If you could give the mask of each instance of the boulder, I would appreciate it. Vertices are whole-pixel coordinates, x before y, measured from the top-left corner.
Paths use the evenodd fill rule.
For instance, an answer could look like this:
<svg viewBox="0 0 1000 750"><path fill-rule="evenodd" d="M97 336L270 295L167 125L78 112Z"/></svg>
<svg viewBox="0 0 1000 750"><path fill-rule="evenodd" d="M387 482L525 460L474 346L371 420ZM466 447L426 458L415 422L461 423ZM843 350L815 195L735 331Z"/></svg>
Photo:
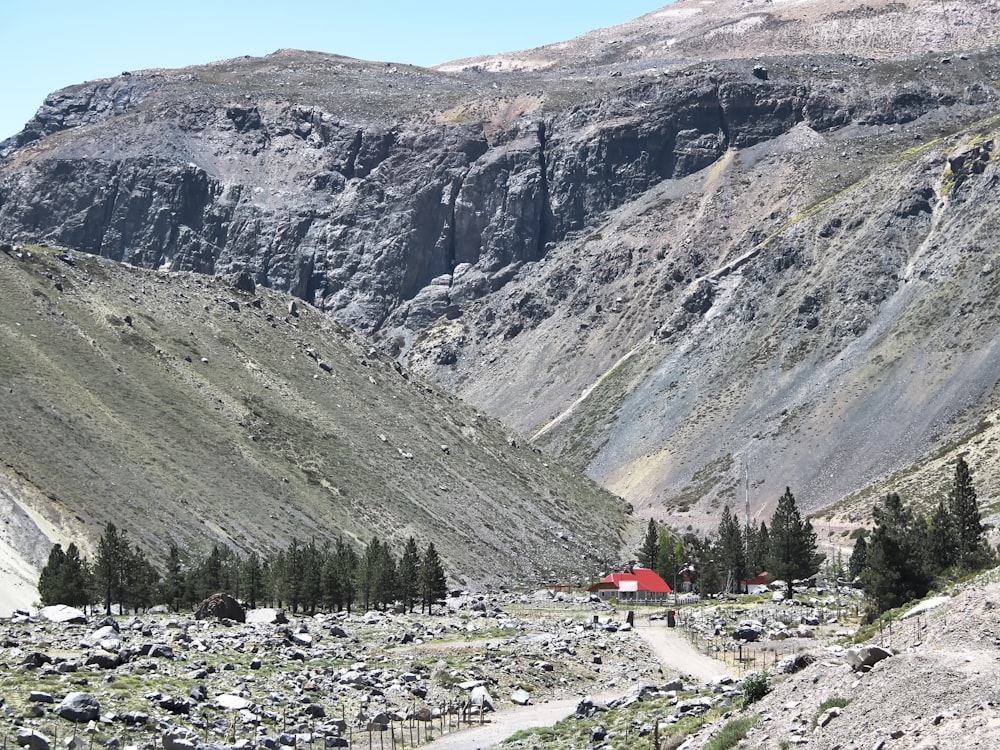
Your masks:
<svg viewBox="0 0 1000 750"><path fill-rule="evenodd" d="M61 623L86 624L86 616L83 611L76 608L60 604L43 607L38 612L38 617L52 622Z"/></svg>
<svg viewBox="0 0 1000 750"><path fill-rule="evenodd" d="M512 691L510 698L514 704L524 706L529 705L530 701L530 693L523 689L519 688Z"/></svg>
<svg viewBox="0 0 1000 750"><path fill-rule="evenodd" d="M193 730L185 728L171 727L164 731L162 737L162 742L164 750L194 750L198 745L198 736Z"/></svg>
<svg viewBox="0 0 1000 750"><path fill-rule="evenodd" d="M28 750L50 750L51 746L51 740L45 735L36 730L24 728L18 728L16 738L18 746L28 748Z"/></svg>
<svg viewBox="0 0 1000 750"><path fill-rule="evenodd" d="M480 685L472 689L470 693L470 701L473 706L478 706L484 712L488 710L494 710L494 701L485 686Z"/></svg>
<svg viewBox="0 0 1000 750"><path fill-rule="evenodd" d="M230 595L222 593L216 593L202 601L195 613L195 618L199 620L210 618L224 619L242 623L246 621L246 613L242 606Z"/></svg>
<svg viewBox="0 0 1000 750"><path fill-rule="evenodd" d="M84 663L87 665L93 665L103 669L115 669L122 663L121 658L118 654L103 650L96 650L89 655Z"/></svg>
<svg viewBox="0 0 1000 750"><path fill-rule="evenodd" d="M81 692L74 692L67 695L55 709L56 714L65 719L78 723L85 723L97 719L100 714L100 706L96 698L92 694Z"/></svg>
<svg viewBox="0 0 1000 750"><path fill-rule="evenodd" d="M878 646L871 645L848 649L845 653L845 658L855 671L868 670L877 663L891 656L892 653Z"/></svg>
<svg viewBox="0 0 1000 750"><path fill-rule="evenodd" d="M275 608L259 608L250 610L245 613L245 622L249 624L287 624L288 620L284 610Z"/></svg>
<svg viewBox="0 0 1000 750"><path fill-rule="evenodd" d="M247 709L251 705L250 701L240 696L229 694L221 694L216 699L216 703L220 708L234 710L240 710Z"/></svg>

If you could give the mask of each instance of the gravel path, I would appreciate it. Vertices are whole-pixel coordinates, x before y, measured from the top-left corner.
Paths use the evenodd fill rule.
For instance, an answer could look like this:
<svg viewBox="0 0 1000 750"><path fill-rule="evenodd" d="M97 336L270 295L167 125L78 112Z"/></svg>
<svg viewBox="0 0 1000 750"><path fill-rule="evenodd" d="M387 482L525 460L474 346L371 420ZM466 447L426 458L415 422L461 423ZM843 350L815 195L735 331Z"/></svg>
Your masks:
<svg viewBox="0 0 1000 750"><path fill-rule="evenodd" d="M421 747L430 750L469 750L492 747L516 732L525 729L550 726L573 714L582 696L554 701L537 705L504 709L490 715L488 724L448 735ZM640 622L632 632L645 641L660 662L665 672L691 676L701 682L732 674L728 666L697 651L678 629L667 628L663 622L654 623ZM596 702L603 703L619 697L623 694L619 691L592 696Z"/></svg>
<svg viewBox="0 0 1000 750"><path fill-rule="evenodd" d="M723 676L737 676L730 666L699 652L684 636L680 630L666 627L663 623L647 623L640 623L635 632L643 638L657 657L666 672L677 672L683 675L689 675L700 681L705 682Z"/></svg>

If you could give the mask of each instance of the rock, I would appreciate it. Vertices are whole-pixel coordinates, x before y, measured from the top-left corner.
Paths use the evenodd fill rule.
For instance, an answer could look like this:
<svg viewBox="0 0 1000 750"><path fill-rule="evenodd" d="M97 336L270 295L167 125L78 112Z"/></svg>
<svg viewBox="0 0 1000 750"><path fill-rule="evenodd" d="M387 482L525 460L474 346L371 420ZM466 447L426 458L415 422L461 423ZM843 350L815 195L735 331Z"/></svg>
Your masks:
<svg viewBox="0 0 1000 750"><path fill-rule="evenodd" d="M172 727L163 732L161 736L163 748L163 750L194 750L198 747L199 741L198 735L192 729Z"/></svg>
<svg viewBox="0 0 1000 750"><path fill-rule="evenodd" d="M751 627L745 627L745 626L736 629L733 634L733 639L748 642L754 642L758 640L761 634L758 630Z"/></svg>
<svg viewBox="0 0 1000 750"><path fill-rule="evenodd" d="M28 700L32 702L43 703L54 703L54 699L51 693L40 691L30 691L29 693Z"/></svg>
<svg viewBox="0 0 1000 750"><path fill-rule="evenodd" d="M242 606L230 595L222 593L216 593L202 601L195 613L195 618L199 620L213 617L222 620L229 620L242 623L246 621L246 613Z"/></svg>
<svg viewBox="0 0 1000 750"><path fill-rule="evenodd" d="M36 730L22 727L17 730L16 738L18 746L28 748L28 750L51 750L51 741L47 736Z"/></svg>
<svg viewBox="0 0 1000 750"><path fill-rule="evenodd" d="M119 715L119 719L128 726L144 726L149 721L149 714L139 711L130 711Z"/></svg>
<svg viewBox="0 0 1000 750"><path fill-rule="evenodd" d="M149 649L147 655L152 658L174 659L174 651L172 647L166 644L158 643L160 644L152 644Z"/></svg>
<svg viewBox="0 0 1000 750"><path fill-rule="evenodd" d="M97 700L93 695L83 692L74 692L67 695L55 709L55 713L62 718L78 723L85 723L97 719L100 715L100 706Z"/></svg>
<svg viewBox="0 0 1000 750"><path fill-rule="evenodd" d="M525 706L530 704L530 693L523 689L519 688L512 691L510 698L512 703L518 705Z"/></svg>
<svg viewBox="0 0 1000 750"><path fill-rule="evenodd" d="M828 709L817 719L817 726L822 728L827 726L833 719L841 715L842 711L841 708L835 706Z"/></svg>
<svg viewBox="0 0 1000 750"><path fill-rule="evenodd" d="M707 697L696 697L679 702L675 708L675 714L685 716L698 716L708 712L712 707L712 700Z"/></svg>
<svg viewBox="0 0 1000 750"><path fill-rule="evenodd" d="M597 724L590 729L590 742L594 744L602 742L607 738L607 730L603 725Z"/></svg>
<svg viewBox="0 0 1000 750"><path fill-rule="evenodd" d="M40 652L31 652L26 655L21 663L24 666L30 669L36 669L46 664L50 664L53 660L48 655Z"/></svg>
<svg viewBox="0 0 1000 750"><path fill-rule="evenodd" d="M216 703L220 708L232 710L243 710L250 707L251 702L243 697L231 694L221 694L216 699Z"/></svg>
<svg viewBox="0 0 1000 750"><path fill-rule="evenodd" d="M845 658L855 671L871 668L876 663L892 656L892 653L878 646L871 645L848 649L845 653Z"/></svg>
<svg viewBox="0 0 1000 750"><path fill-rule="evenodd" d="M490 711L494 710L494 703L492 698L485 686L480 685L472 689L470 693L469 700L473 706L477 706L483 711L489 710Z"/></svg>
<svg viewBox="0 0 1000 750"><path fill-rule="evenodd" d="M116 669L122 662L121 658L119 654L110 652L103 650L96 650L88 655L85 661L85 665L95 665L102 669Z"/></svg>
<svg viewBox="0 0 1000 750"><path fill-rule="evenodd" d="M37 614L39 618L58 623L86 624L86 616L84 612L76 608L60 604L43 607L39 610Z"/></svg>
<svg viewBox="0 0 1000 750"><path fill-rule="evenodd" d="M256 286L252 276L248 271L244 269L235 274L231 281L231 284L233 288L251 295L255 294Z"/></svg>
<svg viewBox="0 0 1000 750"><path fill-rule="evenodd" d="M192 706L192 701L188 698L173 696L167 696L160 698L157 705L164 710L177 715L185 715L190 713Z"/></svg>
<svg viewBox="0 0 1000 750"><path fill-rule="evenodd" d="M250 610L245 613L245 622L248 624L287 624L288 620L286 614L283 609L269 608L258 608Z"/></svg>

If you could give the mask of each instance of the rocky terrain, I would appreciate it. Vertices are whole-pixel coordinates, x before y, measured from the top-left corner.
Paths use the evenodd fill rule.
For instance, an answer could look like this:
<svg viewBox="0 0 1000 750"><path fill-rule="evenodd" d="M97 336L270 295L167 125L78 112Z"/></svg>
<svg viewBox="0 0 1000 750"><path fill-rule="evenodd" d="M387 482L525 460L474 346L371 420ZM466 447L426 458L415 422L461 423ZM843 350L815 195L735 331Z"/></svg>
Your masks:
<svg viewBox="0 0 1000 750"><path fill-rule="evenodd" d="M89 558L107 523L111 521L161 566L172 542L183 551L186 565L220 541L240 553L271 554L293 540L325 542L340 536L360 548L374 536L395 547L411 536L438 547L452 586L559 580L584 582L617 560L628 516L624 504L565 465L537 451L497 421L430 386L309 305L241 278L143 270L97 257L50 248L17 247L0 253L0 494L5 522L0 527L0 609L31 605L38 598L34 585L52 542L75 543Z"/></svg>
<svg viewBox="0 0 1000 750"><path fill-rule="evenodd" d="M20 134L0 146L0 239L44 241L147 267L217 274L246 271L256 283L298 296L365 336L381 351L569 461L643 513L680 526L713 526L720 504L749 501L761 520L786 485L810 512L831 508L830 529L864 522L871 497L891 487L928 506L943 491L956 452L968 453L984 507L996 503L998 337L994 183L998 140L996 2L773 2L681 0L640 20L545 48L421 69L290 50L177 70L134 71L54 92Z"/></svg>
<svg viewBox="0 0 1000 750"><path fill-rule="evenodd" d="M859 627L855 612L860 600L852 590L800 590L794 602L774 603L764 596L680 606L677 631L666 628L662 610L641 611L633 629L623 611L567 594L456 596L435 616L393 613L295 615L269 609L246 612L245 621L166 613L107 618L49 609L33 614L17 613L0 627L0 723L25 746L68 740L145 748L338 746L332 738L343 736L362 748L379 725L414 726L461 741L456 718L447 719L448 706L470 705L474 725L480 723L476 695L487 705L482 721L516 729L519 706L571 700L577 711L550 729L519 732L502 744L511 748L645 748L656 734L667 747L694 750L745 718L750 727L739 748L873 748L992 747L999 737L995 607L999 587L996 570L893 615L880 627ZM670 665L683 662L676 645L657 659L651 648L659 632L680 635L718 659L719 671L733 676L702 680ZM771 687L762 699L744 706L745 684L766 669Z"/></svg>

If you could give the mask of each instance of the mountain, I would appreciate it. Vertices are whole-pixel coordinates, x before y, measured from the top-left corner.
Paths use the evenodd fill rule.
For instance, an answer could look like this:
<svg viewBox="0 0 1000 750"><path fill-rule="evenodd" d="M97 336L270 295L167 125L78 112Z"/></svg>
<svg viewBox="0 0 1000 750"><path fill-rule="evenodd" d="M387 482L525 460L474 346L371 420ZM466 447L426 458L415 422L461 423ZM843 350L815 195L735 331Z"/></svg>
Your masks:
<svg viewBox="0 0 1000 750"><path fill-rule="evenodd" d="M390 545L401 545L409 534L438 547L453 584L474 586L584 579L616 560L627 519L624 503L528 445L496 421L412 376L311 306L239 279L139 269L100 258L43 247L7 248L0 255L0 493L6 523L0 530L4 564L0 581L0 606L30 605L34 580L52 541L75 542L89 552L110 521L161 563L174 542L189 560L220 541L241 552L270 553L296 539L322 543L340 536L362 546L375 535Z"/></svg>
<svg viewBox="0 0 1000 750"><path fill-rule="evenodd" d="M714 526L721 504L750 505L754 518L764 518L786 485L817 519L824 537L866 519L871 497L892 487L919 505L944 493L956 453L966 453L984 506L992 513L1000 488L997 468L997 267L998 31L996 2L680 1L630 23L536 50L459 61L431 70L290 50L179 70L137 71L55 92L20 134L0 146L0 237L60 245L150 268L218 274L246 271L257 284L298 296L371 341L375 348L570 462L643 513L682 528Z"/></svg>

